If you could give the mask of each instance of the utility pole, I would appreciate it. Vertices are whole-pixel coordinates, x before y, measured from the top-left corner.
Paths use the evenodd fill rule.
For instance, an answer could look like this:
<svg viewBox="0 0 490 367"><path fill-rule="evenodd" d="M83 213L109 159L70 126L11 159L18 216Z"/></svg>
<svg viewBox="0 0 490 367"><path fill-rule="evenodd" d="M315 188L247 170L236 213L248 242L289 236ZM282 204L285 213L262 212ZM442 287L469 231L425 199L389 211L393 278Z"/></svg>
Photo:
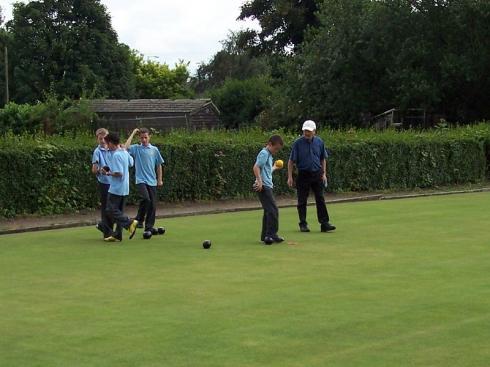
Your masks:
<svg viewBox="0 0 490 367"><path fill-rule="evenodd" d="M8 104L9 102L9 72L8 53L8 49L6 45L4 50L5 58L5 100L5 104Z"/></svg>

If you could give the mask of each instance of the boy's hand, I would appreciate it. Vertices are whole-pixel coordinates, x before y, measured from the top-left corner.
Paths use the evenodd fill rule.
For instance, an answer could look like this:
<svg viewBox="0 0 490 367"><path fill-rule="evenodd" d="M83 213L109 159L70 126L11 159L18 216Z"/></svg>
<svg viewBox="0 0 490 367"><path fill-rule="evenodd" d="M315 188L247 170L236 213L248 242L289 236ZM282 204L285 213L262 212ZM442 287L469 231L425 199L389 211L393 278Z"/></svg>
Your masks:
<svg viewBox="0 0 490 367"><path fill-rule="evenodd" d="M273 170L279 170L283 168L284 167L279 165L278 166L277 161L274 163Z"/></svg>
<svg viewBox="0 0 490 367"><path fill-rule="evenodd" d="M263 185L262 181L256 181L254 184L254 190L257 192L261 192L263 189Z"/></svg>

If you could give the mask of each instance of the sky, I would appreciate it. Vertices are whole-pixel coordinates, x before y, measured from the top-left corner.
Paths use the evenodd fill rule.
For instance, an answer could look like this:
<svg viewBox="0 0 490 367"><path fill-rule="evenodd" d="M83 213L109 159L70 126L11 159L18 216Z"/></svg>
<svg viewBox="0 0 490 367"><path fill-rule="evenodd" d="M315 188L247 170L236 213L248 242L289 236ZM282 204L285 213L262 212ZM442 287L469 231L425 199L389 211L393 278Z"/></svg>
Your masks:
<svg viewBox="0 0 490 367"><path fill-rule="evenodd" d="M220 41L226 38L230 30L237 30L249 27L258 28L257 23L250 21L245 22L236 20L240 12L240 7L245 0L108 0L102 0L112 17L112 24L119 36L120 41L139 51L151 59L166 63L172 66L181 59L190 63L190 68L193 73L200 62L207 62L221 47ZM13 0L0 0L0 4L6 20L10 20Z"/></svg>

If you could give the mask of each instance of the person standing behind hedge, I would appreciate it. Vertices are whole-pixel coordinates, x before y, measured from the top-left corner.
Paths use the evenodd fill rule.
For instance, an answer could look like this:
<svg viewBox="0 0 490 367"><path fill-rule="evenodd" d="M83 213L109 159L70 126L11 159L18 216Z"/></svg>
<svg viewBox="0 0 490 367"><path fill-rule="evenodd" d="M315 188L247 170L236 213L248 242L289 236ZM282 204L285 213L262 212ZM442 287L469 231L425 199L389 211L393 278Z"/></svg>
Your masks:
<svg viewBox="0 0 490 367"><path fill-rule="evenodd" d="M92 157L92 173L96 175L100 197L101 209L101 219L96 228L103 233L104 239L110 236L112 232L112 228L109 229L109 224L110 220L106 211L108 191L110 186L109 176L103 174L104 172L104 167L107 167L107 158L108 150L106 145L104 139L108 134L108 130L104 128L101 128L96 131L96 137L98 145L94 151Z"/></svg>
<svg viewBox="0 0 490 367"><path fill-rule="evenodd" d="M136 219L139 223L139 227L143 229L143 221L145 231L154 231L155 220L156 216L157 196L157 187L163 186L163 167L164 161L157 147L150 144L151 136L149 129L144 128L139 129L134 129L132 133L126 142L125 147L135 160L135 169L136 183L139 195L141 199ZM140 144L136 144L130 145L136 133L139 133Z"/></svg>
<svg viewBox="0 0 490 367"><path fill-rule="evenodd" d="M304 122L302 129L303 131L303 136L296 140L293 145L288 165L288 183L289 187L294 187L293 172L294 165L296 165L298 172L296 184L298 200L297 207L300 222L299 227L301 232L310 232L306 219L307 209L307 200L309 195L310 189L314 192L317 211L317 216L318 220L321 225L321 232L327 232L332 231L337 228L329 223L329 215L326 207L324 195L324 189L327 183L326 170L326 151L323 140L316 136L316 125L314 121L309 120Z"/></svg>
<svg viewBox="0 0 490 367"><path fill-rule="evenodd" d="M130 219L124 213L126 199L129 194L129 168L133 166L134 161L128 152L120 147L120 140L118 134L114 133L110 133L105 137L105 141L110 152L108 156L108 170L104 170L104 174L110 177L110 187L108 191L107 204L106 210L110 219L109 228L116 224L116 229L111 236L105 238L105 242L118 242L122 241L122 228L128 229L129 235L129 239L132 239L137 229L138 221Z"/></svg>
<svg viewBox="0 0 490 367"><path fill-rule="evenodd" d="M285 240L278 235L278 225L279 214L273 193L273 187L272 174L276 169L280 169L273 162L273 155L279 152L282 148L284 144L280 135L273 135L269 140L266 147L261 150L258 155L253 170L256 180L254 186L255 191L257 191L259 199L262 205L264 211L262 223L261 240L264 244L269 245L273 243L279 243Z"/></svg>

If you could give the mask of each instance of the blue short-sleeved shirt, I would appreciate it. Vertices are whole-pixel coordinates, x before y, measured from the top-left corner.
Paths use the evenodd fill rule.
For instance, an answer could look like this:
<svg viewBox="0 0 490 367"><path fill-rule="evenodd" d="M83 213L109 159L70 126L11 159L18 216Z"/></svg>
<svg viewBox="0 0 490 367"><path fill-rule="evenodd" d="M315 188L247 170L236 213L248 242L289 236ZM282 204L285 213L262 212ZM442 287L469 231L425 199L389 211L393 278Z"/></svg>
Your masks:
<svg viewBox="0 0 490 367"><path fill-rule="evenodd" d="M317 172L323 169L321 162L326 158L326 152L324 144L321 138L314 136L312 140L309 140L304 137L299 138L294 142L290 156L290 160L295 163L299 171Z"/></svg>
<svg viewBox="0 0 490 367"><path fill-rule="evenodd" d="M99 145L94 151L93 153L92 160L92 164L98 165L98 169L108 165L107 163L107 159L106 158L109 153L108 149L105 148ZM100 183L104 184L108 184L111 182L110 181L109 177L102 174L97 174L97 179Z"/></svg>
<svg viewBox="0 0 490 367"><path fill-rule="evenodd" d="M109 176L110 180L110 184L109 193L116 195L123 196L129 195L129 168L133 166L134 161L128 152L122 149L118 149L110 152L107 158L109 167L111 172L116 173L121 173L123 176Z"/></svg>
<svg viewBox="0 0 490 367"><path fill-rule="evenodd" d="M262 180L264 186L271 188L273 188L272 176L273 160L272 154L270 152L267 148L263 148L259 153L256 160L256 165L260 168L260 172Z"/></svg>
<svg viewBox="0 0 490 367"><path fill-rule="evenodd" d="M146 146L140 144L130 145L128 152L134 157L135 163L135 168L136 184L143 183L150 186L157 186L156 167L164 163L164 161L157 147L150 144Z"/></svg>

